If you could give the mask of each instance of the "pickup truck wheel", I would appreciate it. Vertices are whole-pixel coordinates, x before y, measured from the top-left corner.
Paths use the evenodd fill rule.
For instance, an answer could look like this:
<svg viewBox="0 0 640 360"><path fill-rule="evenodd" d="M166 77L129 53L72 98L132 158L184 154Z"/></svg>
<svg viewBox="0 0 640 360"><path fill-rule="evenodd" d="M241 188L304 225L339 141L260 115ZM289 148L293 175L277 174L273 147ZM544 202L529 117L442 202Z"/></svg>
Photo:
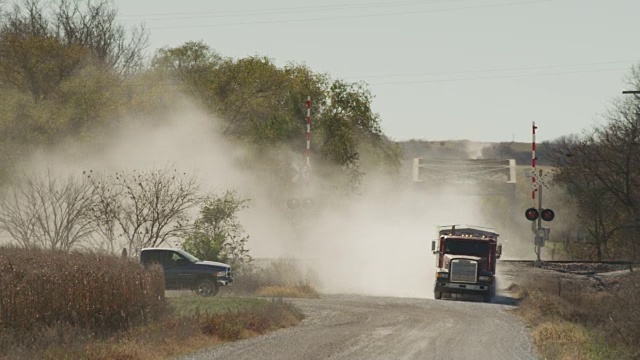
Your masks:
<svg viewBox="0 0 640 360"><path fill-rule="evenodd" d="M207 279L201 279L197 281L195 288L195 292L199 295L208 297L209 296L214 296L218 293L219 288L215 282L211 280Z"/></svg>
<svg viewBox="0 0 640 360"><path fill-rule="evenodd" d="M442 292L435 291L434 294L434 298L437 299L441 299L442 297Z"/></svg>

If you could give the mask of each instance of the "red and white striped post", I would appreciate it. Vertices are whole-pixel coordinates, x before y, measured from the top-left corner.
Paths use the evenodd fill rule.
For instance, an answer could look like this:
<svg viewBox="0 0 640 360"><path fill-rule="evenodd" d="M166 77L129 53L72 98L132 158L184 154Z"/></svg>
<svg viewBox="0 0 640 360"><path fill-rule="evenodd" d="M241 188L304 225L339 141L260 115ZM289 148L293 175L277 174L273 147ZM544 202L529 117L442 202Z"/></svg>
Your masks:
<svg viewBox="0 0 640 360"><path fill-rule="evenodd" d="M535 137L537 126L536 128L535 121L533 121L532 124L532 178L532 199L534 202L534 207L535 205L535 196L536 190L535 186L536 180L536 146Z"/></svg>
<svg viewBox="0 0 640 360"><path fill-rule="evenodd" d="M306 137L306 170L310 172L310 157L311 153L310 142L311 120L310 115L310 111L311 101L309 96L307 99L307 116Z"/></svg>

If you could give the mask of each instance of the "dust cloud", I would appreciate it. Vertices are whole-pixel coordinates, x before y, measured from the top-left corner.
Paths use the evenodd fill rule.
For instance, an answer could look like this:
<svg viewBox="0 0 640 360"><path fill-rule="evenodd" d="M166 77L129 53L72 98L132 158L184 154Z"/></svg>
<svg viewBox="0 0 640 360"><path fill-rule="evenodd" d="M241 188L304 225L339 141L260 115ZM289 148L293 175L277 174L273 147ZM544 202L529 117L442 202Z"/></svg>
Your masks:
<svg viewBox="0 0 640 360"><path fill-rule="evenodd" d="M330 293L353 293L384 296L419 297L432 297L435 268L435 256L431 251L431 241L437 239L437 226L463 223L478 224L476 205L466 198L444 193L432 193L411 190L407 185L407 189L372 188L366 189L361 197L353 199L351 203L343 204L327 211L308 227L310 232L299 250L302 255L319 274L323 290Z"/></svg>
<svg viewBox="0 0 640 360"><path fill-rule="evenodd" d="M283 191L276 182L267 182L247 165L240 166L247 155L243 149L224 140L218 133L217 122L186 99L177 100L173 110L160 117L123 119L122 125L99 142L91 145L68 144L55 150L48 149L35 155L28 165L33 169L52 169L59 173L77 174L90 169L97 172L112 172L124 169L146 170L166 166L176 166L179 170L194 172L203 185L203 190L220 192L229 189L237 189L240 195L251 200L249 209L239 215L249 237L250 254L256 258L294 258L313 274L320 291L328 293L353 293L371 295L413 297L431 297L435 270L435 257L431 251L431 241L437 237L437 225L462 223L483 225L477 198L457 196L440 191L436 192L412 190L410 179L392 186L385 178L367 179L360 195L347 198L325 192L317 186L310 195L321 204L312 210L287 210L284 201L275 200L273 194Z"/></svg>

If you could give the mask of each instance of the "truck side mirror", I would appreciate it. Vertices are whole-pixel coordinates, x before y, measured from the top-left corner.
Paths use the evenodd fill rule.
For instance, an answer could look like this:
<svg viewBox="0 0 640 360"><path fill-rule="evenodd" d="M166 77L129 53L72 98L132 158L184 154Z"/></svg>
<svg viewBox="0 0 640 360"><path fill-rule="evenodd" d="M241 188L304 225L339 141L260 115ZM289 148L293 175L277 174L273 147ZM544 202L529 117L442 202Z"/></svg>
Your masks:
<svg viewBox="0 0 640 360"><path fill-rule="evenodd" d="M497 246L496 253L496 257L498 260L501 256L502 248L502 244L498 244Z"/></svg>
<svg viewBox="0 0 640 360"><path fill-rule="evenodd" d="M431 250L434 251L435 251L435 244L436 246L435 241L434 239L431 244Z"/></svg>

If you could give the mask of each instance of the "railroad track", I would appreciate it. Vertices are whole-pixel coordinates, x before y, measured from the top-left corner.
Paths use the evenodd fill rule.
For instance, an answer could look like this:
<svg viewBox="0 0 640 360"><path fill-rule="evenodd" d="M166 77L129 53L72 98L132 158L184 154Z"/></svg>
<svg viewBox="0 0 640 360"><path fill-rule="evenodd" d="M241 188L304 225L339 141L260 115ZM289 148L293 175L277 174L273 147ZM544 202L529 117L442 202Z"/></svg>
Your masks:
<svg viewBox="0 0 640 360"><path fill-rule="evenodd" d="M563 272L568 272L580 274L590 274L602 272L606 272L620 270L628 270L632 272L634 271L634 267L640 265L639 263L630 261L599 261L577 260L551 260L549 261L542 261L542 268ZM535 262L534 260L498 260L498 263L505 263L520 264L533 267Z"/></svg>
<svg viewBox="0 0 640 360"><path fill-rule="evenodd" d="M542 260L543 264L546 263L554 263L561 264L565 263L588 264L599 264L620 265L638 265L638 263L630 261L598 261L576 260ZM498 262L515 263L530 263L532 264L536 261L532 260L518 260L506 259L504 260L498 260Z"/></svg>

